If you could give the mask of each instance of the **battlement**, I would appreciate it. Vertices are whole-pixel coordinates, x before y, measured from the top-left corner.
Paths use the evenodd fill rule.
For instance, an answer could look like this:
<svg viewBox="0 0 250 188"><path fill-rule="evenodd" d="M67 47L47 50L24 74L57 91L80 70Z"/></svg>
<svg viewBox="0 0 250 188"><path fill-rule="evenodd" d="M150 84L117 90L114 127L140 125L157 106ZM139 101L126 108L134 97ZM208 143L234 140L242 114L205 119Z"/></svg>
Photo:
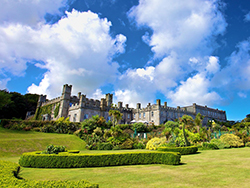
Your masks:
<svg viewBox="0 0 250 188"><path fill-rule="evenodd" d="M61 97L59 97L46 101L41 104L41 106L44 106L57 103L61 101Z"/></svg>

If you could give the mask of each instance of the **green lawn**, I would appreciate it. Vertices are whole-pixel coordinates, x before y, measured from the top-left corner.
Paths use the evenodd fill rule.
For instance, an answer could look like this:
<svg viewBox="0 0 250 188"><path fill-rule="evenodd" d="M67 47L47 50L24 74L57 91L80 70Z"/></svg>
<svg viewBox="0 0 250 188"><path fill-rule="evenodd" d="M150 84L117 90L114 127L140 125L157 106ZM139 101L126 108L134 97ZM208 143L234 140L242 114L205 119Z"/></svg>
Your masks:
<svg viewBox="0 0 250 188"><path fill-rule="evenodd" d="M86 145L84 141L83 141L79 138L73 135L61 134L48 133L44 133L29 131L16 131L5 129L1 127L0 128L0 157L12 157L19 156L23 153L25 152L36 151L44 150L45 149L47 145L51 144L58 145L64 145L69 149L73 150L74 149L80 150L84 150Z"/></svg>
<svg viewBox="0 0 250 188"><path fill-rule="evenodd" d="M20 176L26 179L39 180L77 180L84 179L99 184L101 188L106 187L110 188L117 187L133 187L137 188L154 187L215 187L249 187L250 173L250 148L241 148L218 150L206 150L194 155L184 155L181 159L182 165L173 166L169 165L142 165L120 166L112 167L90 168L66 169L51 169L21 168ZM85 142L83 142L72 135L49 134L30 132L19 132L0 129L0 151L4 153L2 146L7 140L13 151L13 156L11 153L11 149L6 148L8 155L0 158L1 159L17 162L19 158L17 153L15 152L16 148L14 147L22 148L22 146L27 149L29 145L23 143L32 142L30 149L34 150L40 142L38 140L58 141L55 144L70 142L76 138L80 145ZM125 152L123 151L95 151L81 150L82 153L88 152L92 153L101 152ZM65 142L66 137L70 137L68 141ZM13 140L17 140L17 142L13 142ZM69 148L72 149L78 149L76 148ZM77 147L81 146L73 146Z"/></svg>
<svg viewBox="0 0 250 188"><path fill-rule="evenodd" d="M237 149L214 150L202 151L199 154L182 156L182 165L175 166L167 165L145 165L123 166L112 167L92 168L66 169L42 169L22 168L20 176L26 179L41 180L52 180L56 179L65 180L76 180L85 179L91 182L99 183L100 187L136 187L134 188L143 187L249 187L250 173L250 148L239 148Z"/></svg>

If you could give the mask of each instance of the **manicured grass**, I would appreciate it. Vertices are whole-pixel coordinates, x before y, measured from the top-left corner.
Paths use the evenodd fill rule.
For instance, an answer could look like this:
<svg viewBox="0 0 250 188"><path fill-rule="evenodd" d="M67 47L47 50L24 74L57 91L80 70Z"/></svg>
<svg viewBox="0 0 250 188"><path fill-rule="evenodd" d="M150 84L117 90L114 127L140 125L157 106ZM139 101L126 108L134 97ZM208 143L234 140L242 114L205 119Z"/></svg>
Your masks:
<svg viewBox="0 0 250 188"><path fill-rule="evenodd" d="M64 180L76 180L85 179L91 182L99 183L100 187L155 187L249 187L250 171L250 148L237 148L235 149L213 150L202 151L199 154L182 156L182 165L173 166L167 165L146 165L124 166L93 168L63 169L44 169L22 168L20 176L26 179L39 180L53 180L57 179Z"/></svg>
<svg viewBox="0 0 250 188"><path fill-rule="evenodd" d="M20 156L22 153L27 152L36 151L40 151L45 149L47 145L51 144L56 145L65 145L68 149L75 150L73 149L80 150L84 150L85 148L86 143L76 136L72 135L63 134L45 133L36 132L30 131L16 131L5 129L1 127L0 128L0 157L9 157Z"/></svg>

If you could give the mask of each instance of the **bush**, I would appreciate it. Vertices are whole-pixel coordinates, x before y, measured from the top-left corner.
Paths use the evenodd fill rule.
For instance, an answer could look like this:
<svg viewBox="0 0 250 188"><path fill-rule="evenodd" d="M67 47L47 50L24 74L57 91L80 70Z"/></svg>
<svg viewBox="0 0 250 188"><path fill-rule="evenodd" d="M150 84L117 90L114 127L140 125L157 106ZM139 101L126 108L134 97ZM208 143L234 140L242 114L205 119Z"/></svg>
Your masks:
<svg viewBox="0 0 250 188"><path fill-rule="evenodd" d="M242 140L237 136L233 134L225 134L221 136L220 139L224 144L230 145L230 147L240 147L244 146L244 144Z"/></svg>
<svg viewBox="0 0 250 188"><path fill-rule="evenodd" d="M247 147L250 147L250 142L248 142L244 145Z"/></svg>
<svg viewBox="0 0 250 188"><path fill-rule="evenodd" d="M166 142L166 138L164 137L161 138L155 137L151 139L151 141L150 139L146 145L146 149L152 150L156 150L159 146Z"/></svg>
<svg viewBox="0 0 250 188"><path fill-rule="evenodd" d="M122 148L120 149L132 149L133 147L134 142L133 141L133 140L129 138L127 139L122 143L120 147Z"/></svg>
<svg viewBox="0 0 250 188"><path fill-rule="evenodd" d="M163 151L174 152L178 152L182 155L194 154L198 151L198 147L194 146L182 147L167 147L161 146L156 149L159 151Z"/></svg>
<svg viewBox="0 0 250 188"><path fill-rule="evenodd" d="M176 165L180 163L180 159L181 157L180 153L170 152L158 152L154 151L152 152L135 152L100 154L101 153L95 154L77 154L61 153L60 155L52 154L48 155L42 154L36 154L36 152L25 153L20 157L19 162L20 165L25 167L44 168L71 168L94 167L111 166L124 165L128 165L151 164L161 164Z"/></svg>
<svg viewBox="0 0 250 188"><path fill-rule="evenodd" d="M19 178L20 166L17 164L12 162L6 161L1 161L0 159L0 186L3 187L66 187L78 187L82 188L86 187L91 188L97 188L100 186L97 184L92 184L84 180L76 181L64 181L58 180L42 181L26 180Z"/></svg>
<svg viewBox="0 0 250 188"><path fill-rule="evenodd" d="M58 154L60 152L65 152L66 151L66 147L64 146L60 146L48 145L45 151L42 152L42 154Z"/></svg>
<svg viewBox="0 0 250 188"><path fill-rule="evenodd" d="M145 145L143 143L139 142L138 143L134 143L133 145L133 149L145 149Z"/></svg>
<svg viewBox="0 0 250 188"><path fill-rule="evenodd" d="M210 150L211 149L212 150L219 149L217 145L216 144L204 142L202 145L202 148L200 149Z"/></svg>
<svg viewBox="0 0 250 188"><path fill-rule="evenodd" d="M216 145L217 145L217 146L219 149L230 148L230 145L224 143L222 140L218 139L213 139L209 142Z"/></svg>
<svg viewBox="0 0 250 188"><path fill-rule="evenodd" d="M99 143L98 146L98 150L112 150L114 146L110 143Z"/></svg>

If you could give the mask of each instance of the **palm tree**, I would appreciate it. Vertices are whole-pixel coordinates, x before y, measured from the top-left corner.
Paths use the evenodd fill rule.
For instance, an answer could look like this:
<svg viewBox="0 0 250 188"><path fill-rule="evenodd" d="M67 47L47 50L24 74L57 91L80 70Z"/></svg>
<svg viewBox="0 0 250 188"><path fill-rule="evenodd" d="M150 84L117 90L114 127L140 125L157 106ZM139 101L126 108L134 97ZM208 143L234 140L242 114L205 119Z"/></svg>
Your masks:
<svg viewBox="0 0 250 188"><path fill-rule="evenodd" d="M181 116L183 117L179 119L181 124L182 124L182 125L183 134L185 142L185 146L190 146L190 144L187 138L186 132L185 131L185 127L189 125L189 126L193 124L193 118L191 116L185 115L183 116Z"/></svg>
<svg viewBox="0 0 250 188"><path fill-rule="evenodd" d="M116 110L109 110L109 115L112 116L112 123L114 127L119 121L120 120L121 120L123 115L120 111Z"/></svg>
<svg viewBox="0 0 250 188"><path fill-rule="evenodd" d="M197 130L197 133L201 132L200 131L201 126L202 128L202 123L205 116L203 116L199 113L198 113L195 118L194 122L196 126Z"/></svg>

